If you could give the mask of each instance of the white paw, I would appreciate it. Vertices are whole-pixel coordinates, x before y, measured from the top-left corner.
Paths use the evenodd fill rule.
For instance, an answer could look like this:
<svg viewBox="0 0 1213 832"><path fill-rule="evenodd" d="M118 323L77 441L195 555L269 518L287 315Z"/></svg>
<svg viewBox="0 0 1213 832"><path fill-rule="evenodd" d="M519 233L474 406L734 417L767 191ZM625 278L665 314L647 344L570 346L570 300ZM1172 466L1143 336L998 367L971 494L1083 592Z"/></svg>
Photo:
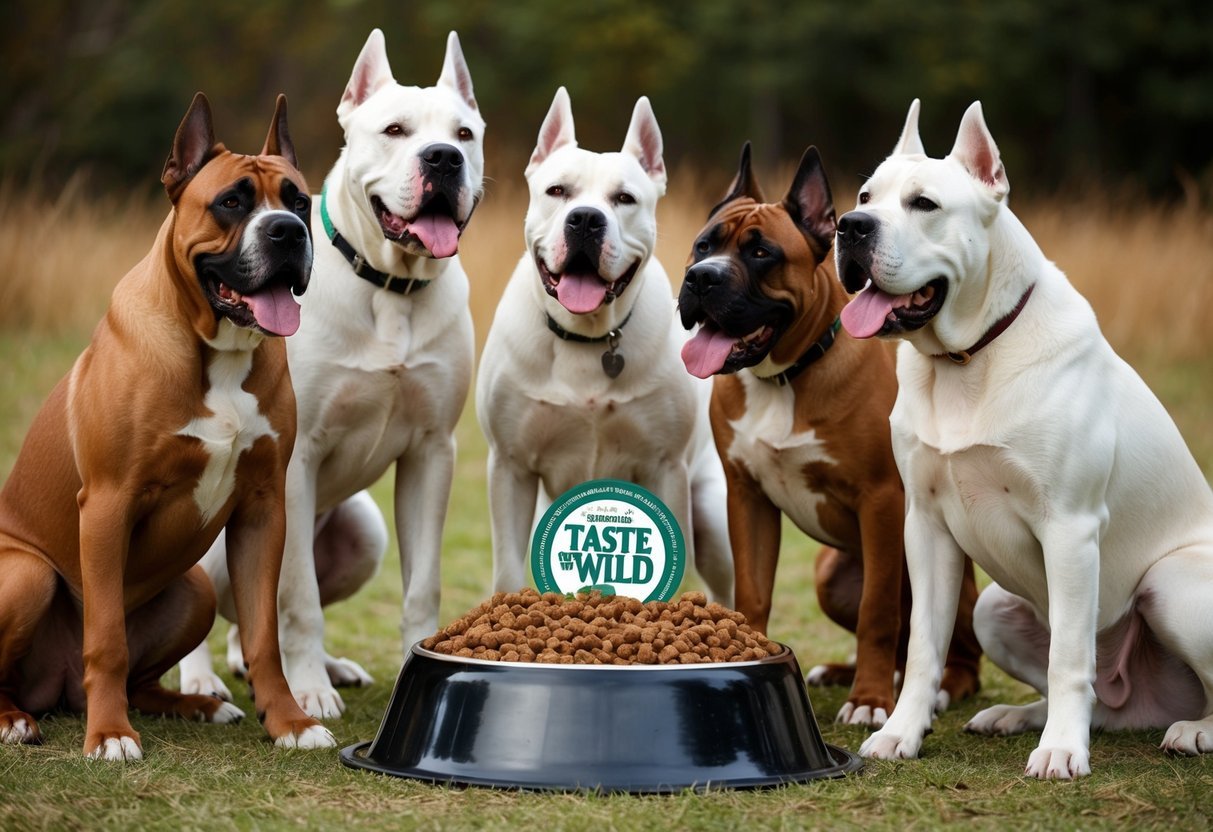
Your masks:
<svg viewBox="0 0 1213 832"><path fill-rule="evenodd" d="M984 709L969 720L964 727L964 731L986 735L1008 736L1031 730L1043 729L1045 713L1039 702L1024 706L997 705Z"/></svg>
<svg viewBox="0 0 1213 832"><path fill-rule="evenodd" d="M818 665L811 668L807 674L805 680L807 685L814 686L823 686L825 677L827 672L827 667L824 665Z"/></svg>
<svg viewBox="0 0 1213 832"><path fill-rule="evenodd" d="M301 690L293 690L296 701L307 715L319 719L327 719L340 717L344 710L344 704L342 698L332 686Z"/></svg>
<svg viewBox="0 0 1213 832"><path fill-rule="evenodd" d="M227 702L232 702L232 694L220 677L212 673L205 673L197 675L186 676L183 671L180 687L182 693L216 697Z"/></svg>
<svg viewBox="0 0 1213 832"><path fill-rule="evenodd" d="M939 714L945 712L950 705L950 694L946 691L942 689L937 692L934 707L934 713Z"/></svg>
<svg viewBox="0 0 1213 832"><path fill-rule="evenodd" d="M207 720L214 724L232 724L238 722L243 719L245 715L243 711L234 705L228 702L223 702L213 715Z"/></svg>
<svg viewBox="0 0 1213 832"><path fill-rule="evenodd" d="M16 721L9 726L0 727L0 744L18 744L32 742L36 736L32 726L27 719L21 718Z"/></svg>
<svg viewBox="0 0 1213 832"><path fill-rule="evenodd" d="M1170 726L1160 746L1165 751L1192 756L1205 753L1213 753L1213 719L1203 721L1178 721Z"/></svg>
<svg viewBox="0 0 1213 832"><path fill-rule="evenodd" d="M1063 779L1067 780L1090 774L1089 751L1084 747L1074 747L1068 748L1060 747L1050 748L1038 747L1030 756L1025 769L1025 775L1041 779Z"/></svg>
<svg viewBox="0 0 1213 832"><path fill-rule="evenodd" d="M336 747L336 741L331 732L323 726L312 725L299 734L293 733L282 736L275 740L275 745L280 748L293 749L318 749Z"/></svg>
<svg viewBox="0 0 1213 832"><path fill-rule="evenodd" d="M880 728L887 722L888 716L884 708L875 708L865 705L856 706L848 701L843 704L836 717L835 722L843 724Z"/></svg>
<svg viewBox="0 0 1213 832"><path fill-rule="evenodd" d="M373 677L368 673L357 663L344 657L338 658L326 655L325 662L325 668L328 674L330 682L335 686L351 686L360 687L367 686L373 683Z"/></svg>
<svg viewBox="0 0 1213 832"><path fill-rule="evenodd" d="M917 758L922 742L921 732L916 739L904 738L884 729L870 736L861 746L858 753L863 757L888 760L897 759L910 759Z"/></svg>
<svg viewBox="0 0 1213 832"><path fill-rule="evenodd" d="M110 738L103 741L88 757L89 759L124 762L141 760L143 756L140 747L132 737L124 736L118 738Z"/></svg>

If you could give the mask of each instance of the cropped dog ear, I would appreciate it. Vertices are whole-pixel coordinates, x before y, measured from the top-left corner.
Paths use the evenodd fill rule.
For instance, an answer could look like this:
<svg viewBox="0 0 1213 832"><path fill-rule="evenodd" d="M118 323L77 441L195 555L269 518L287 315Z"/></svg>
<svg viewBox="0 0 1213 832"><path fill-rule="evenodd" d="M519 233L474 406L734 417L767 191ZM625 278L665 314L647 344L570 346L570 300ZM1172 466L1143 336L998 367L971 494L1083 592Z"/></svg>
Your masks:
<svg viewBox="0 0 1213 832"><path fill-rule="evenodd" d="M949 156L959 162L969 174L989 188L995 199L1000 200L1009 193L1009 185L998 149L985 123L980 102L974 102L965 113L961 122L955 144Z"/></svg>
<svg viewBox="0 0 1213 832"><path fill-rule="evenodd" d="M662 156L663 152L663 143L661 133L648 98L642 95L636 103L622 150L636 157L642 168L657 185L660 194L664 194L667 181L667 175Z"/></svg>
<svg viewBox="0 0 1213 832"><path fill-rule="evenodd" d="M908 111L902 133L891 155L925 155L925 150L919 134L919 122L920 100L916 98L912 102Z"/></svg>
<svg viewBox="0 0 1213 832"><path fill-rule="evenodd" d="M816 251L823 254L831 248L836 229L836 216L831 193L818 150L815 146L810 146L804 153L790 189L783 201L784 206L798 227Z"/></svg>
<svg viewBox="0 0 1213 832"><path fill-rule="evenodd" d="M561 86L556 92L553 101L540 129L536 147L533 152L525 172L529 176L534 169L558 149L567 145L576 146L576 142L570 97L565 87Z"/></svg>
<svg viewBox="0 0 1213 832"><path fill-rule="evenodd" d="M472 80L463 54L458 36L454 30L448 34L447 46L442 71L437 83L438 86L446 86L457 92L467 105L474 110L478 109L473 91Z"/></svg>
<svg viewBox="0 0 1213 832"><path fill-rule="evenodd" d="M285 95L279 94L276 100L276 105L269 131L260 155L270 155L284 157L293 167L298 168L298 164L292 141L289 135L287 121L287 100Z"/></svg>
<svg viewBox="0 0 1213 832"><path fill-rule="evenodd" d="M162 173L162 182L171 200L175 203L188 182L211 158L224 150L223 146L216 143L213 130L213 122L209 101L202 92L197 92L176 132L171 151Z"/></svg>
<svg viewBox="0 0 1213 832"><path fill-rule="evenodd" d="M737 171L727 193L709 212L709 218L715 214L724 206L735 199L744 198L749 198L759 203L765 202L765 198L752 172L751 159L751 143L747 140L742 148Z"/></svg>
<svg viewBox="0 0 1213 832"><path fill-rule="evenodd" d="M344 119L383 86L394 81L386 52L384 35L380 29L376 28L371 32L356 61L349 81L337 109L339 121Z"/></svg>

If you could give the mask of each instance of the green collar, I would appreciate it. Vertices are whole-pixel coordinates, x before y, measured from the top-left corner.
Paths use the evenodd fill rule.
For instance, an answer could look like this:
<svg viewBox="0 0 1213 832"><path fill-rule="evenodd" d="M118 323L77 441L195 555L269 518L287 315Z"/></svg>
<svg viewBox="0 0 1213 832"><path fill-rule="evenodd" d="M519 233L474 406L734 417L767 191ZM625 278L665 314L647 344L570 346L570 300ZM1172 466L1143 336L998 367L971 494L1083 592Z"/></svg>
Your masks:
<svg viewBox="0 0 1213 832"><path fill-rule="evenodd" d="M408 294L415 289L425 288L430 281L387 274L371 267L364 258L335 228L327 210L327 180L322 189L320 208L321 221L327 236L332 243L350 264L355 274L380 288L385 288L398 294Z"/></svg>

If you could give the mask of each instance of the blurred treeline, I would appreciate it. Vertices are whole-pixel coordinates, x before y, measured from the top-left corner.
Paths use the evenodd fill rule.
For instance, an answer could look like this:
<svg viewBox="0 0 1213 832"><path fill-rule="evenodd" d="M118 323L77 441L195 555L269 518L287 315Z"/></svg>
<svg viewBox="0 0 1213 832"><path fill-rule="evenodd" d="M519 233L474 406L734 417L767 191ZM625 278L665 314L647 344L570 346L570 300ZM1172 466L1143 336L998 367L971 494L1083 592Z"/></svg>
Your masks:
<svg viewBox="0 0 1213 832"><path fill-rule="evenodd" d="M741 142L752 138L760 165L792 162L810 142L821 147L830 173L851 189L891 149L910 99L923 98L923 137L932 156L947 153L964 106L979 97L1006 160L1015 190L1042 193L1088 184L1208 201L1213 193L1213 3L1202 0L866 0L799 2L772 0L530 0L201 0L9 0L1 4L0 177L11 183L55 186L83 172L98 190L155 188L172 134L194 90L205 90L215 108L219 137L236 151L259 149L277 91L289 96L291 130L306 173L316 186L342 146L334 112L356 56L372 26L384 29L395 77L403 83L429 85L438 77L447 30L458 30L488 126L489 176L517 179L557 85L570 88L581 145L599 150L619 147L635 97L651 97L665 138L670 169L731 171Z"/></svg>

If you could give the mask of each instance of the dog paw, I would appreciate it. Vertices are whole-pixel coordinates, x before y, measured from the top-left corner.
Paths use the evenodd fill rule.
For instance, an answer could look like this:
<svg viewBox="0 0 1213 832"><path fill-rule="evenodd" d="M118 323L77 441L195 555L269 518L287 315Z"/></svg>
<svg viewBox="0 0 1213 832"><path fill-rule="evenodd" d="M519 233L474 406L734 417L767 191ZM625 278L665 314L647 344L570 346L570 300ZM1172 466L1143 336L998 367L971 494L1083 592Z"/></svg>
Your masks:
<svg viewBox="0 0 1213 832"><path fill-rule="evenodd" d="M1213 753L1213 719L1202 721L1179 721L1171 725L1165 735L1160 748L1166 752L1191 756L1207 753Z"/></svg>
<svg viewBox="0 0 1213 832"><path fill-rule="evenodd" d="M204 715L200 718L204 721L214 724L233 724L242 720L245 715L241 709L228 702L221 702L215 712L208 717Z"/></svg>
<svg viewBox="0 0 1213 832"><path fill-rule="evenodd" d="M876 728L884 726L888 718L888 710L883 707L864 704L858 704L848 701L843 704L835 718L835 722L843 724Z"/></svg>
<svg viewBox="0 0 1213 832"><path fill-rule="evenodd" d="M812 667L806 675L806 684L813 686L850 686L854 679L854 666L845 664L824 664Z"/></svg>
<svg viewBox="0 0 1213 832"><path fill-rule="evenodd" d="M364 687L373 683L373 677L358 664L350 659L325 656L325 667L330 681L334 687Z"/></svg>
<svg viewBox="0 0 1213 832"><path fill-rule="evenodd" d="M308 716L319 719L339 718L344 711L344 704L342 698L334 688L330 686L294 691L295 698L300 707Z"/></svg>
<svg viewBox="0 0 1213 832"><path fill-rule="evenodd" d="M324 726L312 724L301 731L293 731L277 738L274 743L278 748L309 750L336 747L336 740L332 733Z"/></svg>
<svg viewBox="0 0 1213 832"><path fill-rule="evenodd" d="M871 736L861 745L858 753L863 757L867 758L887 760L900 759L912 759L917 758L922 742L921 735L917 738L903 737L887 730L882 729Z"/></svg>
<svg viewBox="0 0 1213 832"><path fill-rule="evenodd" d="M0 744L35 744L41 742L41 736L35 720L31 716L19 711L0 715Z"/></svg>
<svg viewBox="0 0 1213 832"><path fill-rule="evenodd" d="M946 690L940 689L936 695L934 705L934 712L939 715L947 710L951 703L951 696Z"/></svg>
<svg viewBox="0 0 1213 832"><path fill-rule="evenodd" d="M971 733L995 736L1009 736L1031 730L1039 730L1044 727L1046 712L1043 701L1022 706L996 705L982 710L965 724L964 730Z"/></svg>
<svg viewBox="0 0 1213 832"><path fill-rule="evenodd" d="M143 754L138 742L132 737L123 735L107 737L101 740L91 751L86 753L87 759L120 762L131 762L143 759Z"/></svg>
<svg viewBox="0 0 1213 832"><path fill-rule="evenodd" d="M1068 780L1090 774L1089 755L1088 749L1083 747L1063 748L1050 748L1038 747L1030 756L1024 771L1025 775L1039 779L1061 779Z"/></svg>
<svg viewBox="0 0 1213 832"><path fill-rule="evenodd" d="M180 689L183 694L193 694L217 698L230 703L233 698L230 691L220 677L212 673L195 676L182 676Z"/></svg>

